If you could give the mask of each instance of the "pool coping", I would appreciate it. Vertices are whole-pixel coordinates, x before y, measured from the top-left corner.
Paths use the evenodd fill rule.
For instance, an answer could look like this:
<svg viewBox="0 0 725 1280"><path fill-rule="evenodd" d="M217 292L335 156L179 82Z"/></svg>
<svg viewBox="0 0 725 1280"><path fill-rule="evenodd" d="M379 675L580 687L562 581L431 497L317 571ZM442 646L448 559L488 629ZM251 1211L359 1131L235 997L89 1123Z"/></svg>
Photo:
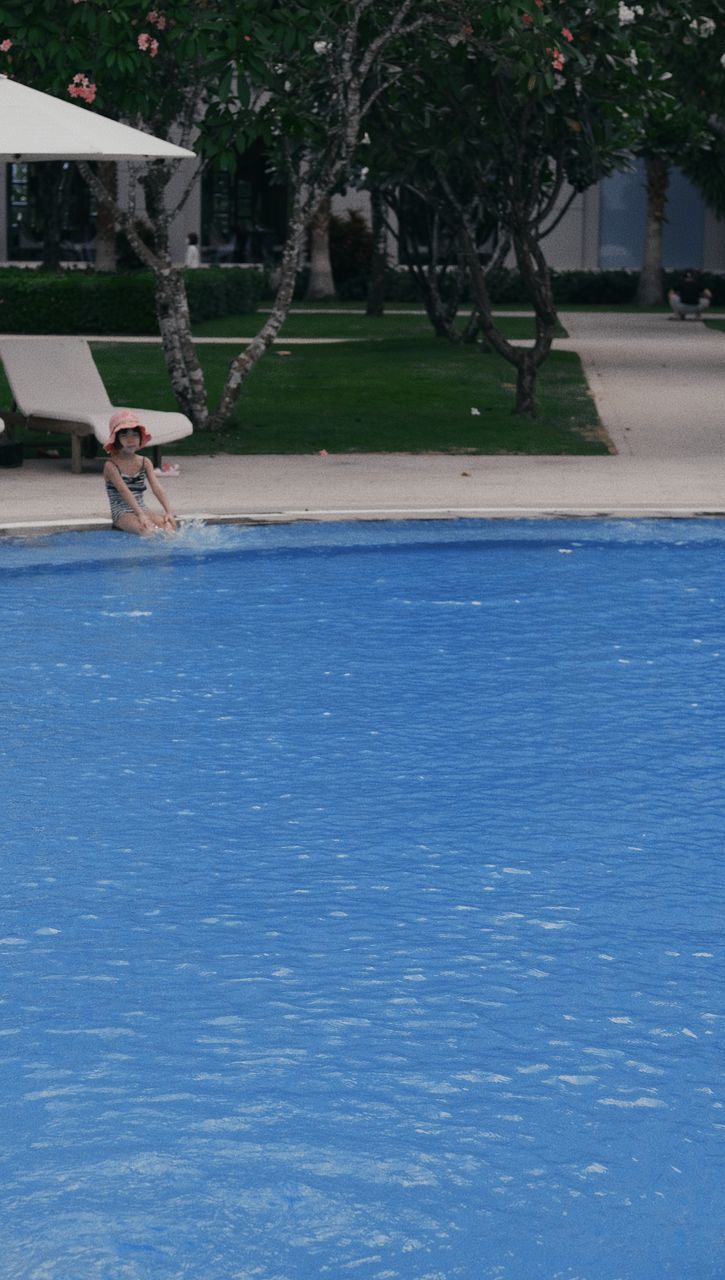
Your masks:
<svg viewBox="0 0 725 1280"><path fill-rule="evenodd" d="M349 521L398 521L488 519L492 520L621 519L725 519L725 506L709 507L634 504L618 506L574 504L560 505L540 506L423 507L417 508L386 507L288 510L221 514L201 512L181 515L181 523L197 520L212 525L249 525L344 522ZM56 533L112 530L108 518L49 519L17 522L0 522L0 539Z"/></svg>

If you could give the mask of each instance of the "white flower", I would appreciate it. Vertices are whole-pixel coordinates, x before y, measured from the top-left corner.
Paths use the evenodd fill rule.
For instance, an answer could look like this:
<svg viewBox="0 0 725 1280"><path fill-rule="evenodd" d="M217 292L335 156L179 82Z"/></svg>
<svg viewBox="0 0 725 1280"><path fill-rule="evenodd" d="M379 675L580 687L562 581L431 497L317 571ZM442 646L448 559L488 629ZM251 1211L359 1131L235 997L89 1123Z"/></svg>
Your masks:
<svg viewBox="0 0 725 1280"><path fill-rule="evenodd" d="M315 54L321 55L327 52L330 46L328 41L319 40L314 42L313 47Z"/></svg>
<svg viewBox="0 0 725 1280"><path fill-rule="evenodd" d="M636 51L633 48L625 59L632 69L636 68L638 64L638 59Z"/></svg>
<svg viewBox="0 0 725 1280"><path fill-rule="evenodd" d="M724 68L725 66L725 54L723 54L720 59L720 63Z"/></svg>
<svg viewBox="0 0 725 1280"><path fill-rule="evenodd" d="M624 3L620 1L618 9L618 17L620 25L626 25L633 22L636 16L635 11Z"/></svg>
<svg viewBox="0 0 725 1280"><path fill-rule="evenodd" d="M672 78L672 73L666 72L659 77L660 81L666 81Z"/></svg>
<svg viewBox="0 0 725 1280"><path fill-rule="evenodd" d="M690 24L690 29L696 32L702 38L706 38L714 34L717 25L713 19L704 17L699 19L693 19Z"/></svg>

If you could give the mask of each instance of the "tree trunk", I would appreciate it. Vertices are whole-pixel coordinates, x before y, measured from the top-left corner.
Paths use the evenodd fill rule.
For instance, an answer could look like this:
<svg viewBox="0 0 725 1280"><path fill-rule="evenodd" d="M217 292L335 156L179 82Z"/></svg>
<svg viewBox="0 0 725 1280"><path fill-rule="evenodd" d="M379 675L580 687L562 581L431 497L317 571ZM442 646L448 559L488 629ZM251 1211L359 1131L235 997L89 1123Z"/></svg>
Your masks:
<svg viewBox="0 0 725 1280"><path fill-rule="evenodd" d="M524 228L520 228L513 236L517 265L535 312L536 335L533 347L514 347L496 327L492 314L492 306L485 273L476 248L474 227L464 215L461 224L461 241L469 271L476 305L484 335L490 347L517 369L517 391L514 411L516 415L535 417L537 412L536 399L536 386L538 370L548 354L553 340L556 322L549 272L543 253L533 235Z"/></svg>
<svg viewBox="0 0 725 1280"><path fill-rule="evenodd" d="M95 266L97 271L115 272L117 268L116 253L116 230L113 212L109 205L99 203L96 219L96 243ZM117 199L117 164L113 161L103 161L98 165L99 177L108 191Z"/></svg>
<svg viewBox="0 0 725 1280"><path fill-rule="evenodd" d="M639 280L636 298L637 303L640 307L661 305L664 301L664 275L662 257L663 229L666 218L667 192L669 179L667 163L661 157L649 156L646 163L646 178L647 204L645 234L644 258Z"/></svg>
<svg viewBox="0 0 725 1280"><path fill-rule="evenodd" d="M385 283L387 264L386 243L387 237L383 195L379 187L373 187L370 192L373 251L367 291L366 314L370 316L380 316L384 315Z"/></svg>
<svg viewBox="0 0 725 1280"><path fill-rule="evenodd" d="M337 297L332 270L330 255L330 233L331 200L326 196L320 203L312 220L310 232L310 272L306 300L311 301L333 300Z"/></svg>
<svg viewBox="0 0 725 1280"><path fill-rule="evenodd" d="M557 321L557 316L553 298L549 268L539 242L523 220L512 236L517 265L523 282L534 307L535 317L535 338L533 347L521 349L515 414L536 417L537 410L535 397L538 369L550 352Z"/></svg>
<svg viewBox="0 0 725 1280"><path fill-rule="evenodd" d="M521 359L518 365L517 372L516 401L515 414L519 416L526 416L535 417L537 412L536 397L537 369L532 352L523 349Z"/></svg>
<svg viewBox="0 0 725 1280"><path fill-rule="evenodd" d="M199 362L191 335L191 325L184 280L183 269L166 264L155 270L155 293L156 309L166 362L173 390L181 411L189 417L197 429L205 431L210 425L203 371Z"/></svg>
<svg viewBox="0 0 725 1280"><path fill-rule="evenodd" d="M293 297L298 266L307 228L307 223L304 215L302 195L298 189L296 193L281 265L279 281L274 305L268 319L247 348L231 362L227 379L218 404L209 422L211 429L221 429L230 417L243 382L273 342L287 317Z"/></svg>

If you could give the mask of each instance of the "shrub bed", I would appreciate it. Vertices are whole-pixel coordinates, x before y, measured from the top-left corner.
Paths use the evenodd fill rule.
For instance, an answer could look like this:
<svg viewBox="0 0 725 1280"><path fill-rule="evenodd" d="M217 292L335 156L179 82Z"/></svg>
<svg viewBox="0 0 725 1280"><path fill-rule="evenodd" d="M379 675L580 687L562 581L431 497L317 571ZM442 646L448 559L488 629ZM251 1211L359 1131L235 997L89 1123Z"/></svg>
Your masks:
<svg viewBox="0 0 725 1280"><path fill-rule="evenodd" d="M120 335L157 335L153 276L147 271L110 274L74 270L55 274L20 268L0 269L0 333L32 333ZM264 286L262 272L245 268L211 268L187 273L186 282L192 322L252 312L257 308Z"/></svg>
<svg viewBox="0 0 725 1280"><path fill-rule="evenodd" d="M570 305L631 305L635 303L639 272L624 270L569 270L551 272L554 300L559 307ZM388 268L385 295L387 304L398 302L423 304L415 281L406 267ZM531 304L516 270L503 270L491 291L492 301L497 306ZM356 275L338 283L338 294L340 301L362 300L366 297L367 279L364 275ZM702 271L697 273L700 282L712 290L714 306L725 306L725 275ZM684 270L665 272L665 289L680 286L684 274ZM306 274L301 274L295 300L303 300L306 284ZM471 303L470 291L464 290L461 302L462 308Z"/></svg>

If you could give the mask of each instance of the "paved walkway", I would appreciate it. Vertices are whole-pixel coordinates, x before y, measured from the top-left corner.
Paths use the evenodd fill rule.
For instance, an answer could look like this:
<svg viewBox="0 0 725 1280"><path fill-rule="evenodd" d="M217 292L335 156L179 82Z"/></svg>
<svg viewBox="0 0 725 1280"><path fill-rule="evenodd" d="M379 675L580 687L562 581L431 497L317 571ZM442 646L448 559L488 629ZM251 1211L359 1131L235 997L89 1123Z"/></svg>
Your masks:
<svg viewBox="0 0 725 1280"><path fill-rule="evenodd" d="M554 457L435 455L232 456L182 458L182 475L166 482L177 512L183 516L258 520L603 514L623 516L725 514L725 337L695 322L671 323L663 315L562 313L561 319L570 336L557 345L580 352L602 420L617 449L617 455L597 457ZM107 505L96 462L80 476L73 476L65 463L41 459L27 461L22 468L0 472L0 530L9 533L43 528L108 526Z"/></svg>

